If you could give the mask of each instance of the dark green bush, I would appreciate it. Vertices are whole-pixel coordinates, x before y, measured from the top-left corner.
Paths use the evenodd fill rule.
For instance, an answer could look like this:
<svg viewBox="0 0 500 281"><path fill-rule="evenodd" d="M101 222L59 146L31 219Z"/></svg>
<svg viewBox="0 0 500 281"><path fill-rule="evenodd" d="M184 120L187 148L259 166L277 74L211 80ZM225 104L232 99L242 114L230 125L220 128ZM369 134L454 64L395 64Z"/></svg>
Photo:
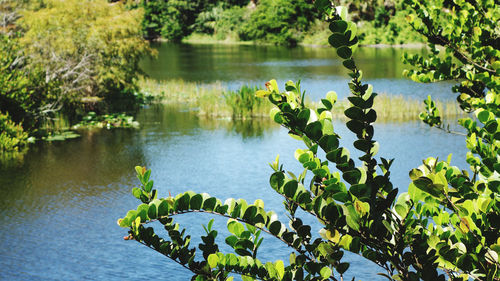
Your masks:
<svg viewBox="0 0 500 281"><path fill-rule="evenodd" d="M261 0L257 6L256 10L252 12L249 20L244 23L239 31L239 35L242 40L257 40L282 45L287 45L294 46L299 42L303 34L310 26L315 16L314 6L311 1L301 0Z"/></svg>

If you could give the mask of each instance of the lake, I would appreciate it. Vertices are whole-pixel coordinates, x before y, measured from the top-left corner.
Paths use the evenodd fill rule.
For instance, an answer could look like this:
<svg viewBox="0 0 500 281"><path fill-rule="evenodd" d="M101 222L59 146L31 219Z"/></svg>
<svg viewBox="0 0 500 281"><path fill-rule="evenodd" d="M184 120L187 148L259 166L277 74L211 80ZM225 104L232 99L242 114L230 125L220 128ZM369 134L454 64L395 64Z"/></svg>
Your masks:
<svg viewBox="0 0 500 281"><path fill-rule="evenodd" d="M22 158L3 163L0 170L0 280L190 280L190 272L173 262L137 243L123 240L126 230L116 226L116 220L139 203L129 191L138 184L133 167L141 164L152 169L152 178L161 197L186 191L206 192L221 198L245 198L249 203L258 198L265 198L266 209L274 209L285 220L280 197L269 187L269 177L272 171L267 164L279 154L286 170L302 171L293 157L293 152L304 145L288 137L286 131L269 121L247 121L209 120L197 117L196 112L163 105L152 105L139 111L136 118L141 124L140 129L125 129L84 131L81 138L61 142L38 143ZM142 64L143 70L155 79L181 79L204 82L220 81L229 87L235 88L242 84L260 84L274 77L280 81L302 79L304 89L310 91L312 97L319 97L331 89L345 95L345 73L338 64L332 50L325 48L305 48L289 49L267 46L198 45L175 45L164 44L156 46L160 52L156 59L145 59ZM378 156L396 159L391 176L396 186L405 191L409 183L408 170L421 164L421 160L429 156L445 159L450 152L454 155L452 164L465 168L465 142L463 137L443 133L417 122L375 124L375 139L382 144ZM449 84L427 85L416 84L400 77L403 66L398 61L402 49L365 49L360 52L360 61L365 70L365 76L375 87L375 91L422 97L429 94L451 99ZM352 263L346 276L364 280L375 280L380 268L353 255L347 255L346 260ZM183 215L176 219L193 233L192 245L197 245L203 232L202 224L206 224L211 217L202 215ZM266 237L260 251L262 261L268 261L277 258L288 260L286 250L271 237ZM341 144L349 148L354 156L358 155L350 144L354 137L341 122L334 122L335 131L342 136ZM226 220L219 218L215 224L221 230L225 229ZM228 252L220 235L218 243Z"/></svg>

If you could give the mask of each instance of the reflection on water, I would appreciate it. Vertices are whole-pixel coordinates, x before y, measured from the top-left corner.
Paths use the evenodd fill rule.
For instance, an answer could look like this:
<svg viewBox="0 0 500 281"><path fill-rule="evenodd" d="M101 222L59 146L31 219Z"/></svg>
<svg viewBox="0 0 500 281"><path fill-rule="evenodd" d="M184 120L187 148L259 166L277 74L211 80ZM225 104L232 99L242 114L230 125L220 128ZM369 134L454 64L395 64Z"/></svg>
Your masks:
<svg viewBox="0 0 500 281"><path fill-rule="evenodd" d="M140 130L127 129L105 130L83 133L81 138L58 143L42 143L27 153L23 161L0 166L0 280L142 280L161 279L179 281L189 280L190 274L175 263L133 242L120 239L127 232L116 225L116 220L139 203L129 192L137 183L133 170L134 165L145 165L153 169L152 176L160 196L191 190L208 193L221 198L244 198L251 202L258 198L265 198L266 208L277 210L280 217L284 219L281 198L269 186L270 169L267 164L279 154L286 170L300 172L302 168L293 157L293 152L304 145L288 137L285 130L269 122L214 120L199 118L196 113L165 106L152 106L141 111L137 117L142 125ZM428 156L438 156L443 160L451 151L455 155L453 163L464 168L465 145L462 137L442 133L417 123L377 124L375 138L381 143L380 156L396 159L391 174L396 186L403 190L408 186L408 170L421 164L421 159ZM373 280L379 268L355 256L347 254L347 260L353 263L349 272L364 280ZM196 237L204 233L201 225L209 220L210 216L185 216L178 219L193 232L193 246L200 242ZM286 250L271 238L266 238L261 252L264 262L278 257L286 259ZM341 122L334 122L335 130L342 136L341 143L351 149L353 157L357 155L350 145L354 137ZM225 219L218 219L215 225L220 229L225 229ZM220 238L219 242L224 250L224 242Z"/></svg>
<svg viewBox="0 0 500 281"><path fill-rule="evenodd" d="M142 61L141 67L151 78L160 80L177 79L200 82L211 82L220 81L232 90L236 89L248 83L261 86L267 81L274 78L282 85L289 80L297 81L301 79L303 88L314 99L322 98L327 91L336 90L341 99L349 94L347 70L342 66L342 62L337 56L332 48L323 48L301 47L291 49L277 46L231 45L198 45L158 43L154 46L160 54L157 58L147 58ZM451 83L419 84L403 78L402 73L406 66L400 60L404 52L415 53L425 53L425 49L377 48L360 48L355 56L357 64L363 71L366 82L373 84L375 91L381 93L400 94L414 98L423 99L431 94L440 99L452 99L456 98L451 92Z"/></svg>

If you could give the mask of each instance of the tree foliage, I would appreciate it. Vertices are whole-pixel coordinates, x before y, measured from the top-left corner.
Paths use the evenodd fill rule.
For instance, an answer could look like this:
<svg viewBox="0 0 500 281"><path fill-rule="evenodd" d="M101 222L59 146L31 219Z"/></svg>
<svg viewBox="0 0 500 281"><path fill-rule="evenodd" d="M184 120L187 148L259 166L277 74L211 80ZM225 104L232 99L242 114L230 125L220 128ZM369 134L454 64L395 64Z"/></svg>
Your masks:
<svg viewBox="0 0 500 281"><path fill-rule="evenodd" d="M297 0L290 1L280 0L260 0L256 9L250 16L249 20L241 27L239 33L241 40L260 40L277 44L286 45L296 45L300 38L301 34L308 29L315 16L315 12L314 7L311 1Z"/></svg>
<svg viewBox="0 0 500 281"><path fill-rule="evenodd" d="M453 89L460 94L458 100L463 109L474 113L477 118L463 118L458 122L466 129L467 157L471 172L451 165L451 156L445 161L430 157L409 173L411 181L407 192L399 193L390 180L392 160L376 157L380 145L373 137L377 113L372 108L376 95L371 85L363 83L362 74L353 58L358 42L356 25L347 20L347 9L333 7L329 0L317 0L315 4L329 23L331 34L329 41L350 73L351 106L345 110L348 129L355 134L354 147L363 153L359 159L353 159L347 149L341 146L332 124L331 108L336 101L336 92L328 92L317 109L308 108L304 102L304 94L299 83L287 82L282 92L274 79L266 84L267 90L257 91L256 95L267 99L276 106L271 111L271 118L289 131L290 136L303 142L306 147L295 152L295 157L305 169L297 173L287 172L279 162L279 157L270 165L273 171L269 181L272 188L283 197L289 220L288 226L277 218L275 212L266 210L261 199L251 204L242 199L221 200L204 193L185 192L173 197L159 198L150 178L151 170L141 167L135 167L141 186L131 192L143 203L117 222L130 231L126 239L133 239L153 249L194 272L193 280L228 280L231 273L241 274L244 280L342 280L350 264L342 260L344 251L355 253L380 266L384 272L379 274L391 280L500 280L499 262L500 244L500 166L499 162L500 132L498 121L500 104L498 51L494 44L498 38L498 12L493 1L483 1L474 5L456 0L459 6L441 2L430 5L414 0L405 1L414 10L410 22L428 39L431 45L444 44L445 55L438 55L435 47L428 59L408 55L406 60L417 67L407 75L423 82L461 77L461 83ZM190 235L174 221L176 215L190 212L204 212L229 218L227 225L230 234L225 240L235 253L222 253L216 240L218 233L209 222L199 247L190 246ZM263 232L291 248L290 261L261 262L257 256ZM432 126L442 126L433 102L429 99L421 118ZM310 225L304 224L299 214L315 216L321 226L320 238L314 238ZM164 238L151 227L146 226L157 221L167 230ZM455 28L447 28L443 22Z"/></svg>
<svg viewBox="0 0 500 281"><path fill-rule="evenodd" d="M73 0L66 1L46 0L41 7L24 11L20 24L25 30L21 42L32 63L44 69L46 81L59 81L61 92L54 107L62 107L69 108L82 102L88 101L90 97L104 98L112 108L121 104L134 104L135 94L137 90L136 81L139 70L138 64L141 57L148 52L148 45L141 37L140 23L142 19L142 9L126 10L121 3L108 3L104 0L81 1Z"/></svg>
<svg viewBox="0 0 500 281"><path fill-rule="evenodd" d="M0 33L0 35L0 111L9 114L14 122L23 124L25 129L32 130L38 127L45 117L59 90L57 89L58 83L45 80L43 72L40 68L31 65L23 52L16 39Z"/></svg>
<svg viewBox="0 0 500 281"><path fill-rule="evenodd" d="M19 124L16 124L13 122L8 114L2 114L0 111L0 153L7 152L11 152L15 151L16 152L23 148L27 143L28 135Z"/></svg>
<svg viewBox="0 0 500 281"><path fill-rule="evenodd" d="M145 12L145 16L142 24L145 37L149 39L155 39L160 37L173 41L179 41L186 36L193 32L194 26L193 26L198 16L202 11L210 9L216 1L212 0L142 0L139 5L134 5L131 7L143 7Z"/></svg>

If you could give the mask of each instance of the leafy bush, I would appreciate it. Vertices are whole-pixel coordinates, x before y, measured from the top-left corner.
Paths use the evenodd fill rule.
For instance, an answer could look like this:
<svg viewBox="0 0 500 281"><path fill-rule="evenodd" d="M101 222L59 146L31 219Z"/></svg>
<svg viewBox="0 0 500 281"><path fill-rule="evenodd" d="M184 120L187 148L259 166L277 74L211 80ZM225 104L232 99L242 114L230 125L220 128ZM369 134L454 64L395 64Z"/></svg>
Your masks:
<svg viewBox="0 0 500 281"><path fill-rule="evenodd" d="M414 30L408 25L406 17L410 13L406 10L398 10L395 15L390 17L387 21L385 19L380 21L366 21L358 23L360 32L359 37L360 43L365 44L403 44L425 42L424 37ZM381 17L384 17L382 13Z"/></svg>
<svg viewBox="0 0 500 281"><path fill-rule="evenodd" d="M276 44L295 46L301 38L303 32L309 28L310 24L315 16L314 7L310 1L300 0L286 1L288 0L261 0L254 11L251 15L249 20L242 25L239 35L242 40L260 40Z"/></svg>
<svg viewBox="0 0 500 281"><path fill-rule="evenodd" d="M238 38L242 22L248 21L248 9L244 7L235 6L228 9L223 10L215 22L214 27L214 32L218 40L222 40L227 38L228 36L234 38Z"/></svg>
<svg viewBox="0 0 500 281"><path fill-rule="evenodd" d="M52 104L56 101L56 96L59 91L57 82L46 81L43 72L40 68L32 66L26 58L18 42L17 38L12 38L4 34L0 34L0 111L8 113L15 123L23 123L24 128L30 131L39 127L41 123L45 120L52 110Z"/></svg>
<svg viewBox="0 0 500 281"><path fill-rule="evenodd" d="M139 71L138 63L141 57L148 52L149 48L146 42L142 39L140 23L142 19L142 10L126 10L123 4L119 3L110 4L103 0L82 1L74 0L65 1L45 0L42 8L24 11L20 24L26 31L21 41L32 63L41 67L44 71L45 81L57 81L61 85L56 101L57 105L68 111L74 111L83 97L102 97L112 108L122 104L124 100L134 100L134 94L137 90L136 82Z"/></svg>
<svg viewBox="0 0 500 281"><path fill-rule="evenodd" d="M4 114L0 112L0 153L7 152L17 151L27 145L28 133L24 132L22 126L13 122L8 114Z"/></svg>
<svg viewBox="0 0 500 281"><path fill-rule="evenodd" d="M500 14L493 1L483 1L480 6L464 2L459 6L449 2L436 1L428 5L416 0L405 0L414 13L409 22L430 41L433 52L428 59L417 56L407 56L405 60L416 66L406 74L418 81L426 82L459 77L460 84L453 88L460 94L458 100L462 108L475 114L478 119L465 118L458 121L467 131L467 159L472 173L451 165L451 157L444 161L429 157L417 168L410 171L411 182L407 192L399 194L390 179L393 160L375 157L380 146L373 138L377 113L372 108L376 96L371 85L362 82L362 74L352 57L358 43L355 24L347 21L347 9L335 9L329 0L315 0L319 10L324 11L332 34L329 41L350 72L351 106L345 110L347 128L355 134L354 147L363 154L358 160L352 159L348 150L338 144L340 136L334 132L330 110L336 102L336 93L328 92L317 109L308 108L304 102L304 94L299 83L287 82L284 91L280 91L275 80L266 83L267 90L258 90L255 95L268 98L275 107L271 111L271 118L287 129L292 137L302 141L307 148L295 151L295 156L305 169L299 173L286 172L277 157L270 165L273 171L270 180L271 187L282 196L289 220L288 226L279 220L274 212L265 210L263 201L259 199L250 205L243 199L229 199L224 202L205 193L199 194L190 191L160 199L150 179L151 171L143 167L135 167L141 186L132 190L133 195L143 203L134 210L130 210L117 224L130 230L126 240L133 239L155 250L191 270L194 275L192 280L231 280L230 274L241 274L243 280L342 280L350 264L342 260L344 251L355 253L380 266L385 272L379 274L391 280L446 280L445 274L451 280L499 280L500 226L500 128L498 124L500 106L499 51L493 47L498 37L496 25ZM216 240L218 233L209 222L198 248L190 247L190 235L174 221L174 216L190 212L203 212L228 218L227 228L231 234L224 240L236 253L222 253ZM287 265L281 260L263 263L257 257L262 232L276 238L292 251ZM433 100L425 101L426 111L420 116L425 123L444 128ZM315 217L321 226L320 238L314 238L311 228L298 217L304 213ZM167 231L166 238L161 238L147 223L160 222ZM443 55L433 46L441 42L446 48ZM438 26L435 21L448 22L448 26Z"/></svg>
<svg viewBox="0 0 500 281"><path fill-rule="evenodd" d="M145 14L142 23L142 27L146 38L151 39L162 37L171 41L179 41L186 36L192 33L197 26L195 23L198 15L204 11L211 10L212 7L215 1L207 0L193 0L157 1L143 0L138 4L134 4L130 7L140 7L144 8Z"/></svg>
<svg viewBox="0 0 500 281"><path fill-rule="evenodd" d="M144 17L141 23L142 28L144 37L150 40L160 37L162 28L167 20L168 16L166 12L168 8L168 1L141 1L140 6L144 11ZM135 8L138 6L132 6Z"/></svg>

